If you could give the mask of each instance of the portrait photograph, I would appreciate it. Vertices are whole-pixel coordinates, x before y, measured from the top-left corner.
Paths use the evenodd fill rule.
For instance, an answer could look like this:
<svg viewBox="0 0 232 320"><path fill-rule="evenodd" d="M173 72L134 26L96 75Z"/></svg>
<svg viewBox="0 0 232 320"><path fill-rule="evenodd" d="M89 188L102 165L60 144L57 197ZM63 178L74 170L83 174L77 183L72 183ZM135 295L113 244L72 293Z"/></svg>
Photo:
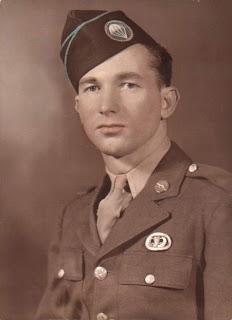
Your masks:
<svg viewBox="0 0 232 320"><path fill-rule="evenodd" d="M47 0L0 0L0 288L0 320L232 320L231 294L232 290L232 126L231 88L232 78L232 2L228 0Z"/></svg>

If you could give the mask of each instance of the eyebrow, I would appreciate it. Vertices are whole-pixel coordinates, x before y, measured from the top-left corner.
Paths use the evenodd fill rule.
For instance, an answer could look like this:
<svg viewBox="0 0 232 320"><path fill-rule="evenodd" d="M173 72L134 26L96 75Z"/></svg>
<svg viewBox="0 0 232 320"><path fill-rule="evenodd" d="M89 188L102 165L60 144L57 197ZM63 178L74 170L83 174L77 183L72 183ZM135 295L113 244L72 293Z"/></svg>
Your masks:
<svg viewBox="0 0 232 320"><path fill-rule="evenodd" d="M122 73L118 75L117 74L117 78L120 80L128 79L128 78L132 79L131 78L139 80L142 80L143 78L142 76L137 73L133 72L124 72L126 73Z"/></svg>
<svg viewBox="0 0 232 320"><path fill-rule="evenodd" d="M114 77L118 80L132 79L141 80L143 79L142 76L134 72L124 72L119 74L118 74ZM99 80L97 78L93 77L87 77L80 80L79 85L83 85L89 83L95 83L93 84L99 83Z"/></svg>
<svg viewBox="0 0 232 320"><path fill-rule="evenodd" d="M82 78L84 79L80 80L79 84L82 85L88 83L96 83L99 81L94 77L89 77L85 78Z"/></svg>

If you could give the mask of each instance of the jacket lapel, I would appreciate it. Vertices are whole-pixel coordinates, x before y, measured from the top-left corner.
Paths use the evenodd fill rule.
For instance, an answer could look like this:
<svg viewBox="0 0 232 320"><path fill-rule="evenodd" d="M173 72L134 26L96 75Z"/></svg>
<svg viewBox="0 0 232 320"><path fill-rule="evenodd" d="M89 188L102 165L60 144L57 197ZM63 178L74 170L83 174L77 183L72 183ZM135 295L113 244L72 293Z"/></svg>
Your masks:
<svg viewBox="0 0 232 320"><path fill-rule="evenodd" d="M97 259L100 259L113 250L121 246L135 237L150 229L156 227L171 218L171 213L170 209L166 210L163 206L159 206L158 201L177 196L179 194L182 183L189 165L191 161L174 142L171 147L171 148L154 171L143 191L132 201L124 213L123 217L119 219L112 229L108 237L100 249L97 255ZM169 183L169 188L166 192L158 193L155 190L155 186L158 181L165 180Z"/></svg>
<svg viewBox="0 0 232 320"><path fill-rule="evenodd" d="M82 244L92 255L96 255L99 250L101 246L100 237L99 239L96 223L96 214L98 203L106 196L109 191L110 185L110 181L108 176L105 176L101 182L98 188L95 188L94 192L88 195L87 202L79 204L79 207L81 209L75 208L76 212L80 210L82 211L77 215L77 220L75 224L76 228L76 232L78 237Z"/></svg>
<svg viewBox="0 0 232 320"><path fill-rule="evenodd" d="M114 249L122 245L128 241L139 235L146 230L150 228L158 225L162 223L168 219L170 215L169 213L161 208L150 198L144 193L143 195L139 196L132 201L129 206L124 213L123 217L118 220L112 229L108 237L98 252L97 256L98 260Z"/></svg>
<svg viewBox="0 0 232 320"><path fill-rule="evenodd" d="M93 255L98 251L100 247L100 243L98 239L94 224L96 225L96 224L93 220L92 210L93 206L92 201L93 194L91 194L91 197L88 203L85 203L85 205L79 209L80 208L74 208L76 214L80 209L81 213L77 214L76 215L76 221L73 222L73 224L72 228L75 228L75 232L77 237L78 237L77 241L79 242L80 241L83 247L86 249Z"/></svg>
<svg viewBox="0 0 232 320"><path fill-rule="evenodd" d="M84 247L99 260L113 250L121 246L135 237L150 229L163 223L171 218L171 210L159 205L159 201L167 198L174 197L178 195L188 167L191 161L175 143L172 143L171 148L156 168L142 192L132 201L124 213L122 218L117 221L103 245L101 246L97 231L95 214L96 206L103 197L107 194L109 186L109 182L105 176L102 184L95 192L90 194L89 199L84 207L80 207L81 213L76 224L77 228L77 234ZM167 191L158 194L155 190L155 184L162 180L168 181L169 187Z"/></svg>

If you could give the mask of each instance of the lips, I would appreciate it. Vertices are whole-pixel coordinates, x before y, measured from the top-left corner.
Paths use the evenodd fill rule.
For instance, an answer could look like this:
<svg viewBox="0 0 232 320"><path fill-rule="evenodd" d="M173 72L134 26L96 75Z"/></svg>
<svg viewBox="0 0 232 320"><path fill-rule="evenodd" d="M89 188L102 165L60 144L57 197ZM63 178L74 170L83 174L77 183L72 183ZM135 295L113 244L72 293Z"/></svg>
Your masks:
<svg viewBox="0 0 232 320"><path fill-rule="evenodd" d="M121 124L116 123L113 123L109 124L102 124L97 127L99 129L100 128L104 128L104 127L108 128L115 127L125 127Z"/></svg>
<svg viewBox="0 0 232 320"><path fill-rule="evenodd" d="M124 125L116 123L113 123L109 124L102 124L97 127L97 129L101 131L102 133L109 134L114 134L120 132L124 127Z"/></svg>

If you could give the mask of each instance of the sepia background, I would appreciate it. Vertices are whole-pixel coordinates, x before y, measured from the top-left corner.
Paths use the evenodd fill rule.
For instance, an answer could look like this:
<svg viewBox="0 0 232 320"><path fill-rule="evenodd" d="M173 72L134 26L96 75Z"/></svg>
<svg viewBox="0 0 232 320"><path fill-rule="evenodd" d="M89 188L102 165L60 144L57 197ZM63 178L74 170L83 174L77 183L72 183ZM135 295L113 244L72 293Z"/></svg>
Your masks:
<svg viewBox="0 0 232 320"><path fill-rule="evenodd" d="M31 320L42 294L46 281L46 253L56 218L66 203L74 197L76 192L96 183L103 171L101 158L85 137L81 129L78 117L74 110L74 92L65 77L63 67L59 57L60 36L67 13L70 9L122 9L158 41L169 49L174 59L174 84L180 89L181 99L177 112L170 121L170 135L194 160L222 167L232 172L231 127L232 42L231 38L232 20L232 2L224 0L217 1L207 0L104 0L100 1L82 0L1 0L0 6L0 189L0 320Z"/></svg>

